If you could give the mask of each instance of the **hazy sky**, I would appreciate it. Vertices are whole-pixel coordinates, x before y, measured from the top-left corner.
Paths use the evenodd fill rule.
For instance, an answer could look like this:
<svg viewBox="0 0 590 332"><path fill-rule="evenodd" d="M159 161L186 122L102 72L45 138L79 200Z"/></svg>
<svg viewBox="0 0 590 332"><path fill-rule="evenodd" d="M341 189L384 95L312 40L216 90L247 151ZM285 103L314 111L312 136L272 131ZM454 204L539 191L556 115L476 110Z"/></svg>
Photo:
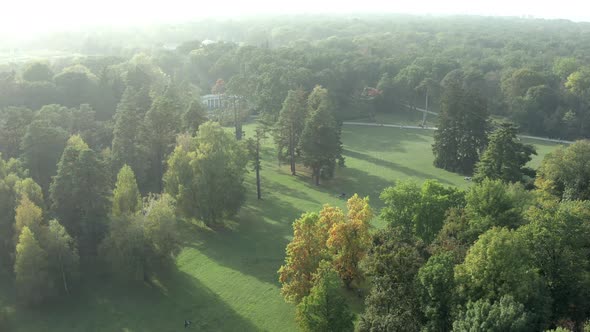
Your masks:
<svg viewBox="0 0 590 332"><path fill-rule="evenodd" d="M224 0L218 1L208 0L28 0L0 0L0 32L9 33L20 31L40 31L67 28L91 24L130 24L182 20L212 16L226 16L278 13L317 13L384 12L426 14L465 14L518 16L529 15L546 18L564 18L579 21L590 21L590 0L563 0L559 1L539 0L374 0L367 1L329 0Z"/></svg>

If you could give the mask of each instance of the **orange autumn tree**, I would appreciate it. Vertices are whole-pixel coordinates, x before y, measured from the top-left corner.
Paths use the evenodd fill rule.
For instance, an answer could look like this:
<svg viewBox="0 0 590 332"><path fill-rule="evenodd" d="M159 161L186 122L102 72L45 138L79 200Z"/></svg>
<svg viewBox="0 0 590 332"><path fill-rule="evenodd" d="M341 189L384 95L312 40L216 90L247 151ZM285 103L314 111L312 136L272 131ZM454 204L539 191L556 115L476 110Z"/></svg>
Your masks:
<svg viewBox="0 0 590 332"><path fill-rule="evenodd" d="M297 303L308 294L313 285L312 278L318 267L326 252L326 246L322 236L318 236L321 232L318 213L305 213L293 223L294 235L293 240L288 244L286 250L287 254L284 265L279 269L279 280L282 284L281 292L286 301Z"/></svg>
<svg viewBox="0 0 590 332"><path fill-rule="evenodd" d="M371 244L371 239L369 231L369 223L373 216L368 197L361 198L356 194L347 201L348 214L345 222L335 223L330 229L327 244L328 249L331 254L334 268L338 273L345 285L350 288L353 281L361 281L363 274L359 265L360 261L365 257Z"/></svg>
<svg viewBox="0 0 590 332"><path fill-rule="evenodd" d="M367 198L362 199L355 195L348 201L348 215L346 216L341 209L326 204L319 213L305 213L293 223L294 235L293 240L287 245L285 263L279 270L279 280L282 284L281 291L286 301L298 303L307 295L313 286L313 276L323 260L329 261L348 287L355 280L359 280L362 274L359 268L359 262L365 256L370 243L369 222L373 215Z"/></svg>

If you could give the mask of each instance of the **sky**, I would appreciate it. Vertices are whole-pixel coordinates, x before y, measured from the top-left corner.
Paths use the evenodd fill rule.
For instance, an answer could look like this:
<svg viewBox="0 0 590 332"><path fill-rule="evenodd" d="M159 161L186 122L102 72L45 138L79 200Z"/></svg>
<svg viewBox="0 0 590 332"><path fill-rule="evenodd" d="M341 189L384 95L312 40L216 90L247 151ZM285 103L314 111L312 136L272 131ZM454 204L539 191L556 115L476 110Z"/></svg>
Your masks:
<svg viewBox="0 0 590 332"><path fill-rule="evenodd" d="M218 1L206 0L29 0L0 0L0 35L4 34L41 32L53 30L73 29L86 25L123 25L162 22L184 21L206 17L233 17L243 15L286 13L296 14L303 13L352 13L383 12L436 15L465 14L493 16L530 16L544 18L559 18L577 21L590 21L590 0L562 0L558 1L538 0L373 0L366 1L332 0L225 0Z"/></svg>

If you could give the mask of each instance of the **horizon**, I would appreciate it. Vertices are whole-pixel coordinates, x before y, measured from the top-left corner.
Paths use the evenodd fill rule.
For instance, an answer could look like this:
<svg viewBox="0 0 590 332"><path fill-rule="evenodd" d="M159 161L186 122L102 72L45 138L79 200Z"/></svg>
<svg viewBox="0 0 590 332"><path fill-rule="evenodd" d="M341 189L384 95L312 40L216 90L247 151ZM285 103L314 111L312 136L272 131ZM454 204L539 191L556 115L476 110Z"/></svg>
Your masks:
<svg viewBox="0 0 590 332"><path fill-rule="evenodd" d="M30 0L7 4L0 18L0 35L8 35L14 38L25 38L49 32L66 31L96 27L122 27L182 23L207 19L228 19L251 18L261 16L268 17L284 15L300 16L313 15L350 15L395 14L425 16L465 16L510 17L546 19L562 19L577 22L590 22L590 14L583 14L590 6L579 0L563 0L557 5L540 4L531 0L518 1L500 0L490 3L476 3L466 0L451 0L442 4L434 0L425 0L420 3L401 3L397 4L374 2L369 6L361 2L343 4L332 0L319 2L310 0L303 0L296 3L280 4L267 0L254 0L248 3L232 0L221 3L197 4L183 0L168 0L165 7L154 4L146 4L137 0L125 1L105 0L100 3L86 4L81 7L77 1L69 0L56 0L49 3L38 0Z"/></svg>

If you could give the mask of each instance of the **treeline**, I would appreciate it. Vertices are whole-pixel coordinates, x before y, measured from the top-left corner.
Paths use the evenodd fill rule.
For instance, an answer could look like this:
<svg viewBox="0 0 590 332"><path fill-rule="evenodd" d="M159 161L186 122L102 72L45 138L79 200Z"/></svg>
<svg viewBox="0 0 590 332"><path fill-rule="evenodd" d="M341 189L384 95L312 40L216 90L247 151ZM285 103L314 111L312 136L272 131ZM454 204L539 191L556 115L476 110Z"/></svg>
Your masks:
<svg viewBox="0 0 590 332"><path fill-rule="evenodd" d="M414 182L402 181L382 192L380 198L383 204L379 217L387 226L370 233L369 225L372 215L368 200L354 196L348 202L348 213L326 204L319 213L306 213L293 223L294 237L287 247L285 263L278 272L284 298L297 304L297 322L303 331L352 331L354 318L342 292L346 287L359 293L369 285L365 301L365 311L357 318L356 331L470 331L482 329L488 331L585 331L590 325L589 279L590 211L587 162L590 145L588 141L580 141L566 148L560 148L545 158L535 180L535 189L531 190L501 174L481 173L477 184L465 191L429 180L420 185ZM495 135L493 141L500 142L503 135ZM489 159L502 158L489 155Z"/></svg>
<svg viewBox="0 0 590 332"><path fill-rule="evenodd" d="M92 57L56 59L48 66L32 64L22 69L15 65L7 66L0 82L0 102L5 106L25 106L34 110L46 104L58 103L72 108L88 102L96 111L99 119L109 119L124 92L125 84L122 74L134 65L152 79L165 73L174 81L195 87L195 94L207 94L219 78L227 83L228 92L246 97L257 110L276 119L289 90L303 89L310 92L317 83L328 89L335 105L337 119L344 119L397 110L404 104L423 106L427 94L431 110L438 110L446 82L457 80L487 103L490 114L511 119L529 134L568 139L585 137L589 121L589 91L588 24L561 21L468 17L428 18L405 16L360 16L356 18L346 17L298 17L221 22L204 22L184 25L144 28L143 42L137 43L122 32L119 38L129 43L129 49L113 52L107 45L122 42L108 34L89 34L85 41L101 40L93 48ZM68 49L84 53L83 47L79 45ZM221 42L201 44L206 38ZM367 91L378 91L376 95L367 95Z"/></svg>

